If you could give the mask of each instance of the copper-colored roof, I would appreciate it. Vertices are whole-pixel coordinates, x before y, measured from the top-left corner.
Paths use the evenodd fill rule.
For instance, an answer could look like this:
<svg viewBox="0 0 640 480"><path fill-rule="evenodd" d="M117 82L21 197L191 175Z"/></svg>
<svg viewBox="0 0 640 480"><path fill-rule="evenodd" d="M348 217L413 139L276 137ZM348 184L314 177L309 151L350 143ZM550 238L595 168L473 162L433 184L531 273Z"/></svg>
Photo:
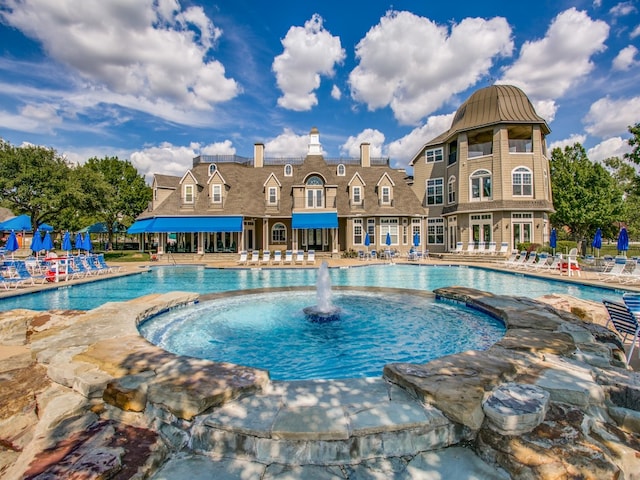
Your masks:
<svg viewBox="0 0 640 480"><path fill-rule="evenodd" d="M474 92L457 110L449 130L439 135L425 144L425 147L441 144L458 133L487 126L506 123L511 124L539 124L544 134L549 134L550 130L545 120L536 113L533 106L524 92L517 87L510 85L493 85ZM415 157L411 163L415 162Z"/></svg>

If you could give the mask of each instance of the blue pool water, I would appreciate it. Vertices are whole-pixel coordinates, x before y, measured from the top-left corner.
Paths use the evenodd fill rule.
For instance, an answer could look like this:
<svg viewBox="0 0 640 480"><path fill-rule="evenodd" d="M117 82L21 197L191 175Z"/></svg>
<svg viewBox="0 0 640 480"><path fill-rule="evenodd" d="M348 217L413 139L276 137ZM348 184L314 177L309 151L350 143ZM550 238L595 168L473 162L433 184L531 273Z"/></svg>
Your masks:
<svg viewBox="0 0 640 480"><path fill-rule="evenodd" d="M126 301L146 294L179 291L199 293L211 293L258 288L289 286L314 286L316 281L317 269L219 269L191 266L163 267L154 268L139 274L104 280L86 284L62 287L57 289L0 300L0 311L21 308L37 310L64 309L90 310L108 301ZM533 298L551 293L562 293L585 299L599 301L604 298L621 300L622 291L583 286L561 281L550 281L507 272L499 272L475 267L396 265L373 265L362 267L330 270L331 285L350 286L373 286L416 289L431 291L437 288L456 285L476 288L498 294L524 296Z"/></svg>
<svg viewBox="0 0 640 480"><path fill-rule="evenodd" d="M503 323L487 315L460 305L437 301L433 297L385 290L364 291L346 290L334 291L332 305L340 309L339 319L316 323L305 316L303 309L315 303L315 290L304 291L281 291L233 296L176 309L150 319L140 325L140 333L151 342L173 353L217 361L225 361L268 370L273 380L331 379L381 376L385 364L396 362L425 363L435 358L468 350L485 350L501 338L506 330Z"/></svg>

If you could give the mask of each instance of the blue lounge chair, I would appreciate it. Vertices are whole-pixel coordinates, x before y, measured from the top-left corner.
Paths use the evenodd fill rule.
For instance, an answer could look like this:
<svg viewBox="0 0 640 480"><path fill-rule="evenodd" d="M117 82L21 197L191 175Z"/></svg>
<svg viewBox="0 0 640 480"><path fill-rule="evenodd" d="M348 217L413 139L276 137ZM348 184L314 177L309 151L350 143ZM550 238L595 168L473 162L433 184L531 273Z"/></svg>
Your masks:
<svg viewBox="0 0 640 480"><path fill-rule="evenodd" d="M602 301L609 315L609 319L606 325L608 327L609 323L613 323L615 329L623 338L624 343L628 336L632 336L631 348L626 358L628 364L632 356L637 341L640 353L640 325L638 322L638 316L640 313L640 295L636 294L625 294L623 297L623 304L606 300Z"/></svg>
<svg viewBox="0 0 640 480"><path fill-rule="evenodd" d="M12 260L4 262L5 267L7 267L9 272L10 272L8 276L2 278L2 284L6 290L12 287L17 288L20 286L33 285L37 283L43 284L47 281L45 275L35 275L30 273L24 260Z"/></svg>
<svg viewBox="0 0 640 480"><path fill-rule="evenodd" d="M102 269L106 271L106 273L112 273L121 271L122 267L120 266L111 266L107 264L105 258L104 259L104 254L101 253L97 255L96 254L95 258L97 265Z"/></svg>

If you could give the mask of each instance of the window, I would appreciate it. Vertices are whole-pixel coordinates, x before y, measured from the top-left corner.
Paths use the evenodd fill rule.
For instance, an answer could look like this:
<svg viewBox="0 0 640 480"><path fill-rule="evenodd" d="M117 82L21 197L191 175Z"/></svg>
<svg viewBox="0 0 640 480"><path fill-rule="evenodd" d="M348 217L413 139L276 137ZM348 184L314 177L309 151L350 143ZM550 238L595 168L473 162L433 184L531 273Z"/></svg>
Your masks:
<svg viewBox="0 0 640 480"><path fill-rule="evenodd" d="M456 202L456 180L455 176L450 176L448 182L448 203L451 204Z"/></svg>
<svg viewBox="0 0 640 480"><path fill-rule="evenodd" d="M399 239L398 218L380 218L380 240L379 245L386 245L386 241L387 233L389 233L391 241L391 245L399 245Z"/></svg>
<svg viewBox="0 0 640 480"><path fill-rule="evenodd" d="M290 177L293 173L293 169L291 164L286 164L284 167L284 176Z"/></svg>
<svg viewBox="0 0 640 480"><path fill-rule="evenodd" d="M428 179L427 182L426 192L427 202L428 205L437 205L443 203L444 190L443 192L443 178L436 178L434 179Z"/></svg>
<svg viewBox="0 0 640 480"><path fill-rule="evenodd" d="M337 175L340 176L345 176L345 168L344 164L339 164L337 167Z"/></svg>
<svg viewBox="0 0 640 480"><path fill-rule="evenodd" d="M353 186L352 189L352 198L353 204L359 205L362 201L361 196L361 187L359 186Z"/></svg>
<svg viewBox="0 0 640 480"><path fill-rule="evenodd" d="M449 143L448 165L452 165L452 164L456 163L457 159L458 152L457 141L452 141L454 142Z"/></svg>
<svg viewBox="0 0 640 480"><path fill-rule="evenodd" d="M509 146L509 153L528 153L532 152L532 127L519 125L519 126L510 127L508 130Z"/></svg>
<svg viewBox="0 0 640 480"><path fill-rule="evenodd" d="M217 165L215 163L211 163L208 168L208 173L210 177L217 169Z"/></svg>
<svg viewBox="0 0 640 480"><path fill-rule="evenodd" d="M363 223L362 219L353 219L353 244L355 245L359 245L363 244L363 227L362 223Z"/></svg>
<svg viewBox="0 0 640 480"><path fill-rule="evenodd" d="M444 218L428 218L427 221L427 244L444 244Z"/></svg>
<svg viewBox="0 0 640 480"><path fill-rule="evenodd" d="M277 187L272 186L268 188L268 201L269 205L276 205L277 203Z"/></svg>
<svg viewBox="0 0 640 480"><path fill-rule="evenodd" d="M471 176L471 200L478 201L484 201L491 200L492 194L491 172L484 170L476 170Z"/></svg>
<svg viewBox="0 0 640 480"><path fill-rule="evenodd" d="M183 189L184 199L184 203L186 203L190 204L194 203L194 185L189 184L185 185L184 185Z"/></svg>
<svg viewBox="0 0 640 480"><path fill-rule="evenodd" d="M373 218L368 218L367 221L367 233L369 234L370 240L373 244L375 241L375 219Z"/></svg>
<svg viewBox="0 0 640 480"><path fill-rule="evenodd" d="M413 218L411 224L411 239L410 239L412 246L414 243L414 239L418 236L419 243L420 245L423 241L421 237L421 230L420 219L416 218Z"/></svg>
<svg viewBox="0 0 640 480"><path fill-rule="evenodd" d="M468 137L468 157L471 158L481 156L490 155L492 154L493 136L493 131L483 131L469 134Z"/></svg>
<svg viewBox="0 0 640 480"><path fill-rule="evenodd" d="M382 187L381 188L381 203L387 205L391 203L390 194L391 196L391 190L389 186L384 186Z"/></svg>
<svg viewBox="0 0 640 480"><path fill-rule="evenodd" d="M425 153L425 157L426 163L438 162L443 161L443 148L438 148L434 149L428 150Z"/></svg>
<svg viewBox="0 0 640 480"><path fill-rule="evenodd" d="M218 184L213 184L211 188L212 188L212 192L211 199L212 203L222 203L222 185Z"/></svg>
<svg viewBox="0 0 640 480"><path fill-rule="evenodd" d="M525 167L519 167L513 170L512 174L513 196L532 196L532 175L531 170Z"/></svg>
<svg viewBox="0 0 640 480"><path fill-rule="evenodd" d="M286 228L284 224L280 223L277 223L273 225L271 232L271 243L286 243Z"/></svg>
<svg viewBox="0 0 640 480"><path fill-rule="evenodd" d="M323 208L324 204L323 198L324 188L324 183L322 179L317 175L313 175L307 179L306 185L307 185L306 193L307 203L307 208Z"/></svg>

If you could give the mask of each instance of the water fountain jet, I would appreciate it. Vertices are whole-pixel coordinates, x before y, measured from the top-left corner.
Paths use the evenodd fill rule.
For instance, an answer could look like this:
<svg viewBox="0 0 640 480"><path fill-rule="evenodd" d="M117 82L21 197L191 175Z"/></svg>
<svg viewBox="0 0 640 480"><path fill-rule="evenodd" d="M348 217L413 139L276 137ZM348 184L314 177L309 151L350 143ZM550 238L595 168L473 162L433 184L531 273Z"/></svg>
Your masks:
<svg viewBox="0 0 640 480"><path fill-rule="evenodd" d="M340 320L340 308L333 305L332 301L331 282L327 262L323 261L318 271L316 286L316 292L317 304L303 309L304 314L308 320L320 323Z"/></svg>

